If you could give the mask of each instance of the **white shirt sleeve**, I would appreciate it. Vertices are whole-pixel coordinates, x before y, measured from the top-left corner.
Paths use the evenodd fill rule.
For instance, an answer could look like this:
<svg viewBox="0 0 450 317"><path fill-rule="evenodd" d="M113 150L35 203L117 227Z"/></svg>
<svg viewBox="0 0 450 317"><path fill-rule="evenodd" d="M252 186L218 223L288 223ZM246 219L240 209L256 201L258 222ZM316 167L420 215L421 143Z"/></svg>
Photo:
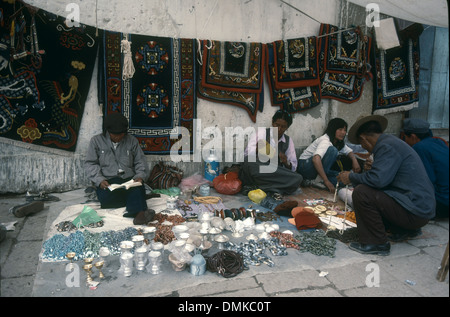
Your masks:
<svg viewBox="0 0 450 317"><path fill-rule="evenodd" d="M289 146L285 154L286 154L288 161L292 164L291 169L292 171L296 171L298 162L295 150L295 146L293 141L291 137L289 139Z"/></svg>

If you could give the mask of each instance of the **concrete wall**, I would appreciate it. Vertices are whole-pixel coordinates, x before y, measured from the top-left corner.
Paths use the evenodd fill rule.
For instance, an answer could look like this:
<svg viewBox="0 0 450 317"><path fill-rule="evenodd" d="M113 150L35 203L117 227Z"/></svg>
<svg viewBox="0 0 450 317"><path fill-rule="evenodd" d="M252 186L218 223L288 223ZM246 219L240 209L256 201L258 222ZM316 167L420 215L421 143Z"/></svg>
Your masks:
<svg viewBox="0 0 450 317"><path fill-rule="evenodd" d="M96 0L26 0L25 2L56 14L67 16L66 7L70 2L80 6L80 22L86 24L109 30L168 37L239 41L269 42L277 40L318 34L320 24L278 0L112 0L106 1ZM52 192L65 191L83 187L89 184L84 174L82 165L89 141L92 136L101 132L102 117L97 98L97 82L93 77L89 94L87 99L76 152L70 153L23 144L16 145L0 137L0 193L22 193L28 191L41 191ZM293 139L299 153L317 137L322 135L328 121L334 117L342 117L351 125L362 114L370 114L372 105L372 88L370 83L365 86L362 98L357 102L349 105L324 99L319 107L294 115L294 123L287 132ZM225 127L247 127L270 126L272 114L279 108L270 106L269 92L266 88L264 113L258 113L256 125L251 121L245 111L233 106L223 105L219 106L198 98L198 115L203 128L208 126L217 127L224 133ZM289 3L321 22L337 25L342 25L343 18L341 0L290 0ZM178 164L188 175L202 171L201 163ZM389 115L390 121L388 131L394 133L399 130L401 114ZM170 160L169 156L160 157L148 156L148 161ZM345 23L351 23L353 18L349 16ZM95 77L97 66L94 71Z"/></svg>

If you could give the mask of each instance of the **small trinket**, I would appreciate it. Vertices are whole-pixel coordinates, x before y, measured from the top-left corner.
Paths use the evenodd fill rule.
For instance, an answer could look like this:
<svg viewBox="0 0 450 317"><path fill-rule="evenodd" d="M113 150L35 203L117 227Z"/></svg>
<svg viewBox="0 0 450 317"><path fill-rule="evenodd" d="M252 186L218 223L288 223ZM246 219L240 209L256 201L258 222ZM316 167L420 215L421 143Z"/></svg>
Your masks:
<svg viewBox="0 0 450 317"><path fill-rule="evenodd" d="M143 246L144 247L137 248L135 251L135 257L136 255L135 262L135 266L138 271L142 271L145 269L146 261L147 248Z"/></svg>
<svg viewBox="0 0 450 317"><path fill-rule="evenodd" d="M92 267L93 267L91 263L87 264L86 263L83 267L84 271L85 270L87 274L87 279L86 281L88 285L92 283L93 282L92 275Z"/></svg>
<svg viewBox="0 0 450 317"><path fill-rule="evenodd" d="M73 265L73 260L76 254L74 253L76 252L68 252L66 255L66 257L70 260L69 267L71 269L73 268L74 264Z"/></svg>
<svg viewBox="0 0 450 317"><path fill-rule="evenodd" d="M158 251L150 251L148 255L149 264L147 267L147 271L151 273L152 274L156 274L154 275L161 273L161 266L160 268L162 254Z"/></svg>
<svg viewBox="0 0 450 317"><path fill-rule="evenodd" d="M100 261L95 263L95 267L99 270L99 277L100 279L104 279L105 277L102 271L103 265L104 267L104 262L102 261Z"/></svg>
<svg viewBox="0 0 450 317"><path fill-rule="evenodd" d="M190 272L192 275L199 276L204 274L206 270L206 261L202 255L201 254L197 254L195 255L194 255L190 264Z"/></svg>
<svg viewBox="0 0 450 317"><path fill-rule="evenodd" d="M209 196L210 194L210 186L208 184L204 184L200 186L199 191L199 195L202 196Z"/></svg>

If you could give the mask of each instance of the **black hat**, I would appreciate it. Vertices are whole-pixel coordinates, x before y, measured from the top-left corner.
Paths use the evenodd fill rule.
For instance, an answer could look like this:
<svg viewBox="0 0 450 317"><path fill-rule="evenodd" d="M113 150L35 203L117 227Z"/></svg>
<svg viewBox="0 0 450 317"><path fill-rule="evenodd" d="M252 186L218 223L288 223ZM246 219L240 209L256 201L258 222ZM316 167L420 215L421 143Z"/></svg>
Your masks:
<svg viewBox="0 0 450 317"><path fill-rule="evenodd" d="M128 129L128 120L122 113L116 112L108 114L104 119L103 126L103 131L107 131L114 134L126 133Z"/></svg>

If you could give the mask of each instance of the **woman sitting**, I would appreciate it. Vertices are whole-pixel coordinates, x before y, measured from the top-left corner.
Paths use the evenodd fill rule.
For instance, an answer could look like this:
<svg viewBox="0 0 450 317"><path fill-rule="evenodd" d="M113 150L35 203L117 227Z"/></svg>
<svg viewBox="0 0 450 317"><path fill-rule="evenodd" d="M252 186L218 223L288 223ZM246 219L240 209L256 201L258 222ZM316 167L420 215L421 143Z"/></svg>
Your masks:
<svg viewBox="0 0 450 317"><path fill-rule="evenodd" d="M281 194L291 194L298 189L302 181L302 176L295 172L297 167L297 159L294 144L291 138L285 134L286 131L292 123L292 115L285 111L278 110L272 118L272 128L262 129L258 129L258 133L250 138L245 154L245 160L240 169L239 177L245 186L254 186L266 192Z"/></svg>
<svg viewBox="0 0 450 317"><path fill-rule="evenodd" d="M357 173L361 172L361 168L351 148L345 144L344 140L347 133L348 124L343 119L339 118L335 118L330 120L324 134L308 146L300 156L298 162L297 172L303 176L304 180L301 186L313 186L323 189L327 189L331 192L334 192L337 181L336 177L339 173L339 168L342 172L344 168L340 159L339 155L347 156L351 161L352 170ZM332 167L337 164L339 167L337 170ZM318 180L319 176L322 180Z"/></svg>

